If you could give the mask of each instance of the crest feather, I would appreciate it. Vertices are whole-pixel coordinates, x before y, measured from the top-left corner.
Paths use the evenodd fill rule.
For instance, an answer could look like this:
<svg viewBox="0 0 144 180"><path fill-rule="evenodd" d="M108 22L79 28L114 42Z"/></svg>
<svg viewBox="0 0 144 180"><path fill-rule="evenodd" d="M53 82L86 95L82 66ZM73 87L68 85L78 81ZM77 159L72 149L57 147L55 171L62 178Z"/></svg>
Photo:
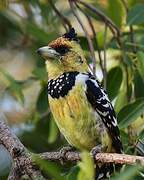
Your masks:
<svg viewBox="0 0 144 180"><path fill-rule="evenodd" d="M76 33L74 28L71 28L68 33L66 33L62 36L65 38L69 39L71 41L78 41L77 33Z"/></svg>

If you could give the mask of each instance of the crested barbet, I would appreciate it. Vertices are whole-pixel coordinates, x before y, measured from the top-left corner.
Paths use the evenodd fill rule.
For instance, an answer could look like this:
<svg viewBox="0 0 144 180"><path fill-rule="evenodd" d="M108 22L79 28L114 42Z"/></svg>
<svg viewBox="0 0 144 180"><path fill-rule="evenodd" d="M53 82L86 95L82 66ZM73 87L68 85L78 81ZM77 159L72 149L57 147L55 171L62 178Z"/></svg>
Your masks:
<svg viewBox="0 0 144 180"><path fill-rule="evenodd" d="M73 146L82 151L83 150L91 151L94 148L99 151L104 152L111 152L122 153L122 149L123 150L118 126L117 125L117 120L114 109L110 101L106 92L102 87L96 78L90 73L86 58L84 57L84 53L81 47L76 33L73 27L69 32L65 34L53 41L48 44L48 46L45 46L38 49L38 54L45 59L46 67L48 74L48 95L49 105L57 125L69 144ZM96 167L96 179L104 179L112 173L113 169L113 164L98 164Z"/></svg>

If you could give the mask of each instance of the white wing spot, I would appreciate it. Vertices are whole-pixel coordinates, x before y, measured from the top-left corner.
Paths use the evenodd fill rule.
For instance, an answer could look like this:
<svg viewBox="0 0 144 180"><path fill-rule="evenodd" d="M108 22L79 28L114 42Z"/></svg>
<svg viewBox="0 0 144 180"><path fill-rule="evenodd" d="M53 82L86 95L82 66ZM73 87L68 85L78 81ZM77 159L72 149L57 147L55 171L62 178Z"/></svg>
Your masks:
<svg viewBox="0 0 144 180"><path fill-rule="evenodd" d="M112 122L113 126L117 126L117 122L116 118L113 118Z"/></svg>
<svg viewBox="0 0 144 180"><path fill-rule="evenodd" d="M110 177L110 173L109 170L106 174L106 177Z"/></svg>
<svg viewBox="0 0 144 180"><path fill-rule="evenodd" d="M102 178L104 175L102 172L100 175L99 173L98 180Z"/></svg>
<svg viewBox="0 0 144 180"><path fill-rule="evenodd" d="M102 112L97 109L97 110L99 113L100 114L104 116L107 116L109 112Z"/></svg>
<svg viewBox="0 0 144 180"><path fill-rule="evenodd" d="M62 79L64 76L65 75L61 75L60 78Z"/></svg>

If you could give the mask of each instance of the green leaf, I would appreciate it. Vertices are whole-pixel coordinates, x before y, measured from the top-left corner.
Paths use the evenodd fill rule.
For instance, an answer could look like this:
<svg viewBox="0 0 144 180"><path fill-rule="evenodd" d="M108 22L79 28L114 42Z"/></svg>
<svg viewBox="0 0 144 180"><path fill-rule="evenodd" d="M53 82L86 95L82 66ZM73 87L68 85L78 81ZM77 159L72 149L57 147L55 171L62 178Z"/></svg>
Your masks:
<svg viewBox="0 0 144 180"><path fill-rule="evenodd" d="M33 155L32 159L33 159L35 163L39 166L42 171L48 175L52 176L55 180L66 180L66 179L65 177L61 175L61 171L62 171L61 167L57 164L53 162L49 162L40 158L39 156L35 155Z"/></svg>
<svg viewBox="0 0 144 180"><path fill-rule="evenodd" d="M89 153L90 152L82 152L81 155L82 161L78 164L80 168L80 173L79 171L78 178L76 179L81 180L92 180L96 179L93 177L95 177L94 164L93 160Z"/></svg>
<svg viewBox="0 0 144 180"><path fill-rule="evenodd" d="M16 81L11 75L4 71L5 70L0 69L0 73L5 77L6 82L8 85L9 89L17 99L19 102L23 104L24 102L24 96L22 91L22 87L20 83L21 82Z"/></svg>
<svg viewBox="0 0 144 180"><path fill-rule="evenodd" d="M8 7L9 3L8 1L4 0L2 0L0 3L0 11L6 9Z"/></svg>
<svg viewBox="0 0 144 180"><path fill-rule="evenodd" d="M120 132L121 136L121 139L123 143L124 152L127 153L127 149L129 144L127 143L129 143L129 139L128 135L125 131L121 130Z"/></svg>
<svg viewBox="0 0 144 180"><path fill-rule="evenodd" d="M107 91L110 99L113 100L115 98L119 91L122 81L122 69L118 66L113 68L108 72L107 79Z"/></svg>
<svg viewBox="0 0 144 180"><path fill-rule="evenodd" d="M45 85L42 89L39 95L36 106L37 106L37 108L38 112L43 113L47 111L48 107L48 102L47 89L47 85Z"/></svg>
<svg viewBox="0 0 144 180"><path fill-rule="evenodd" d="M135 97L137 98L144 97L144 81L140 75L138 71L136 71L134 75L134 89Z"/></svg>
<svg viewBox="0 0 144 180"><path fill-rule="evenodd" d="M99 33L98 31L96 38L97 36L97 40L99 49L103 49L104 47L104 41L105 43L104 38L104 31L100 31ZM94 43L95 47L96 47L95 41Z"/></svg>
<svg viewBox="0 0 144 180"><path fill-rule="evenodd" d="M139 139L143 139L144 142L144 131L142 131L141 133L140 131Z"/></svg>
<svg viewBox="0 0 144 180"><path fill-rule="evenodd" d="M123 87L120 92L119 92L117 97L116 100L114 108L116 112L119 112L122 107L127 104L127 99L126 88Z"/></svg>
<svg viewBox="0 0 144 180"><path fill-rule="evenodd" d="M35 24L31 22L31 23L26 22L25 24L27 33L33 36L33 38L37 40L42 43L46 43L54 39L55 38L55 34L54 33L50 33L49 31L49 33L45 32L42 28L39 27Z"/></svg>
<svg viewBox="0 0 144 180"><path fill-rule="evenodd" d="M34 71L32 72L35 76L37 78L42 81L46 79L47 77L47 73L45 68L36 67L38 68L34 69Z"/></svg>
<svg viewBox="0 0 144 180"><path fill-rule="evenodd" d="M132 7L137 4L142 2L140 1L142 0L127 0L127 3L128 7Z"/></svg>
<svg viewBox="0 0 144 180"><path fill-rule="evenodd" d="M110 0L108 0L108 14L109 16L115 24L119 27L121 27L122 23L123 13L123 9L122 4L120 0L114 0L116 1Z"/></svg>
<svg viewBox="0 0 144 180"><path fill-rule="evenodd" d="M97 32L97 36L96 36L98 44L99 49L103 49L104 39L104 32L103 31L101 32ZM86 38L87 37L81 36L79 36L80 42L80 46L81 44L82 49L88 51L89 49L88 42ZM92 40L93 41L94 49L97 50L97 45L94 37Z"/></svg>
<svg viewBox="0 0 144 180"><path fill-rule="evenodd" d="M137 4L133 7L132 7L128 13L127 20L127 24L129 25L133 25L140 24L144 23L144 4Z"/></svg>
<svg viewBox="0 0 144 180"><path fill-rule="evenodd" d="M114 177L110 179L113 180L133 180L137 178L133 178L140 173L139 170L142 169L142 166L138 165L135 166L129 166L124 169L124 171L119 174L118 174Z"/></svg>
<svg viewBox="0 0 144 180"><path fill-rule="evenodd" d="M82 36L79 36L80 42L80 44L83 50L88 50L89 48L88 43L86 37Z"/></svg>
<svg viewBox="0 0 144 180"><path fill-rule="evenodd" d="M50 144L55 142L58 136L58 131L59 133L58 127L57 127L55 122L53 118L51 118L49 126L49 130L48 139L48 143L50 143Z"/></svg>
<svg viewBox="0 0 144 180"><path fill-rule="evenodd" d="M67 176L67 180L76 180L77 179L77 175L78 175L80 169L79 166L75 166L71 168L70 172Z"/></svg>
<svg viewBox="0 0 144 180"><path fill-rule="evenodd" d="M138 66L138 70L140 74L144 81L144 53L140 51L137 53Z"/></svg>
<svg viewBox="0 0 144 180"><path fill-rule="evenodd" d="M144 98L140 98L138 99L134 102L127 105L122 108L118 114L119 127L122 129L122 128L126 128L133 122L143 113L144 113Z"/></svg>

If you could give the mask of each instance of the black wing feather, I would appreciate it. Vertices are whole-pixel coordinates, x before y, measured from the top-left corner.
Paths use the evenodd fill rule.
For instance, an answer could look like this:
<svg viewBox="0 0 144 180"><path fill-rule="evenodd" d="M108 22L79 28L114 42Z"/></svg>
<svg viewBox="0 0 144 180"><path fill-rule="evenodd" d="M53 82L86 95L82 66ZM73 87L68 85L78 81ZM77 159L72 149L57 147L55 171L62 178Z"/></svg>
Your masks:
<svg viewBox="0 0 144 180"><path fill-rule="evenodd" d="M106 92L102 87L98 81L90 77L86 82L87 87L86 94L88 100L97 113L98 113L102 120L108 130L109 134L111 135L113 146L115 149L117 153L122 153L123 149L122 144L120 138L120 134L119 129L117 125L117 121L115 112L113 107L110 101L109 100Z"/></svg>

